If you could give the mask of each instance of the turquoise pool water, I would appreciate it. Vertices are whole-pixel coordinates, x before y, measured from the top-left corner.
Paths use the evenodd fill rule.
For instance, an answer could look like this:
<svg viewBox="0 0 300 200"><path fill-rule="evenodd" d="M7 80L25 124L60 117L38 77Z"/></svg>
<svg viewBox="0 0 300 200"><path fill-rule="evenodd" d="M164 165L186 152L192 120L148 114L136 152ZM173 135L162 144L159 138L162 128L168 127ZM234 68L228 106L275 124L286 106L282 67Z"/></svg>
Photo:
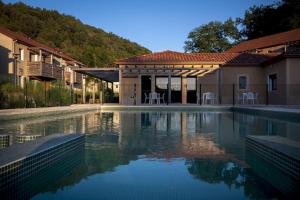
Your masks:
<svg viewBox="0 0 300 200"><path fill-rule="evenodd" d="M55 133L63 133L68 134L83 132L87 134L85 148L82 152L72 156L56 164L39 175L26 182L19 188L20 196L27 194L34 199L275 199L284 198L287 192L281 183L269 176L259 173L257 166L269 168L268 164L248 152L245 146L245 136L250 135L278 135L300 142L298 131L300 127L299 123L231 112L90 112L71 115L0 123L0 134L11 134L9 145L19 142L14 138L19 135L35 135L40 134L44 136ZM296 184L293 180L276 170L272 170L274 177L278 175L287 184Z"/></svg>

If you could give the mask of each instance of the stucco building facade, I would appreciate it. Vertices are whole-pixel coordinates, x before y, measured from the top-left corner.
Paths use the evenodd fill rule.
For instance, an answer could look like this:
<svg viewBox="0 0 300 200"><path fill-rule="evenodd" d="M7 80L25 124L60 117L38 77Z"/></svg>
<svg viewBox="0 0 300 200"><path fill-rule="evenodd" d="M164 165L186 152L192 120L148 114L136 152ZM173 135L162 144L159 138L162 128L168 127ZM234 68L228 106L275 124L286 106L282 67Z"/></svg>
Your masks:
<svg viewBox="0 0 300 200"><path fill-rule="evenodd" d="M191 103L200 104L204 102L203 94L209 92L214 94L215 98L214 104L232 104L241 103L241 95L246 92L252 92L256 97L255 104L271 104L294 105L300 104L300 53L299 49L300 33L300 28L290 31L243 42L224 53L183 53L168 51L155 53L123 59L116 62L119 68L120 100L120 104L136 105L146 103L149 93L160 93L160 100L164 103L180 103L184 104Z"/></svg>

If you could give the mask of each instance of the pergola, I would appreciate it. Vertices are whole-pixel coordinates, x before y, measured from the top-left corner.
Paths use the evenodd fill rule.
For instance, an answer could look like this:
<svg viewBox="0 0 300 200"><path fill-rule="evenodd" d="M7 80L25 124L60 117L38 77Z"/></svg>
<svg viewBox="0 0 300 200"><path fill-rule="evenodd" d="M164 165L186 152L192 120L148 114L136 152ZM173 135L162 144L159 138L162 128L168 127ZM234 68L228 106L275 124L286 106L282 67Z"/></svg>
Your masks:
<svg viewBox="0 0 300 200"><path fill-rule="evenodd" d="M115 82L119 82L119 69L117 68L73 68L72 70L79 73L95 78L101 81L104 81L108 87L108 83L111 83L113 88L113 83ZM85 97L85 89L86 85L85 78L83 80L83 96ZM93 91L93 103L95 103L95 86L94 84ZM100 99L102 99L102 91L100 91ZM84 99L83 97L84 101L83 103L85 103L85 98Z"/></svg>
<svg viewBox="0 0 300 200"><path fill-rule="evenodd" d="M126 77L128 74L128 76L133 75L145 75L149 74L179 76L200 77L201 77L209 73L211 73L219 69L219 65L211 64L213 65L192 65L188 67L184 66L176 65L157 65L159 66L154 65L150 67L149 66L135 65L134 67L130 66L125 66L125 68L121 69L122 75Z"/></svg>
<svg viewBox="0 0 300 200"><path fill-rule="evenodd" d="M118 82L119 80L119 69L117 68L75 68L77 69L72 69L76 72L90 76L95 78L101 80L112 83L114 82Z"/></svg>

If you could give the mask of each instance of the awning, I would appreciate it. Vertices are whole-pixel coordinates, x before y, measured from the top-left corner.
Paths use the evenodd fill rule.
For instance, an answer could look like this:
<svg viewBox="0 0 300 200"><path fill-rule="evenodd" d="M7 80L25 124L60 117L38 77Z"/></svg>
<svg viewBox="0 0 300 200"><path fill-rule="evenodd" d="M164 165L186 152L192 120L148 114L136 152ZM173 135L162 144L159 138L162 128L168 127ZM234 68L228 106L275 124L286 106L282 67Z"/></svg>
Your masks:
<svg viewBox="0 0 300 200"><path fill-rule="evenodd" d="M110 82L119 82L119 68L72 68L72 70L76 71L76 72L90 76L98 79Z"/></svg>

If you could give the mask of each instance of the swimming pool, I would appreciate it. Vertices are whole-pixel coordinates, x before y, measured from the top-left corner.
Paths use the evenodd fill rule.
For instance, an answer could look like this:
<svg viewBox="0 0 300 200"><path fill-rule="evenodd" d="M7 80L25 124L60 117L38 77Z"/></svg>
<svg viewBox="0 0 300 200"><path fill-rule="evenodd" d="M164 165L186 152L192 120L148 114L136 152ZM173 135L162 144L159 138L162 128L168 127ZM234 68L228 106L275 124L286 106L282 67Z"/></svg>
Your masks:
<svg viewBox="0 0 300 200"><path fill-rule="evenodd" d="M298 131L300 127L299 123L234 112L178 112L163 112L159 111L139 112L114 111L112 112L89 112L56 117L52 117L6 122L0 125L0 133L12 135L8 145L18 142L16 135L39 135L44 136L55 133L62 133L69 134L82 132L86 134L85 148L81 153L77 153L56 164L39 175L24 183L24 187L20 186L20 196L28 196L34 199L253 199L274 199L284 197L287 191L278 180L259 172L264 168L270 167L264 161L257 158L255 154L248 152L245 146L245 136L250 135L279 135L295 141L300 141ZM279 171L272 170L273 176L284 177L286 185L295 185L295 181L287 177Z"/></svg>

